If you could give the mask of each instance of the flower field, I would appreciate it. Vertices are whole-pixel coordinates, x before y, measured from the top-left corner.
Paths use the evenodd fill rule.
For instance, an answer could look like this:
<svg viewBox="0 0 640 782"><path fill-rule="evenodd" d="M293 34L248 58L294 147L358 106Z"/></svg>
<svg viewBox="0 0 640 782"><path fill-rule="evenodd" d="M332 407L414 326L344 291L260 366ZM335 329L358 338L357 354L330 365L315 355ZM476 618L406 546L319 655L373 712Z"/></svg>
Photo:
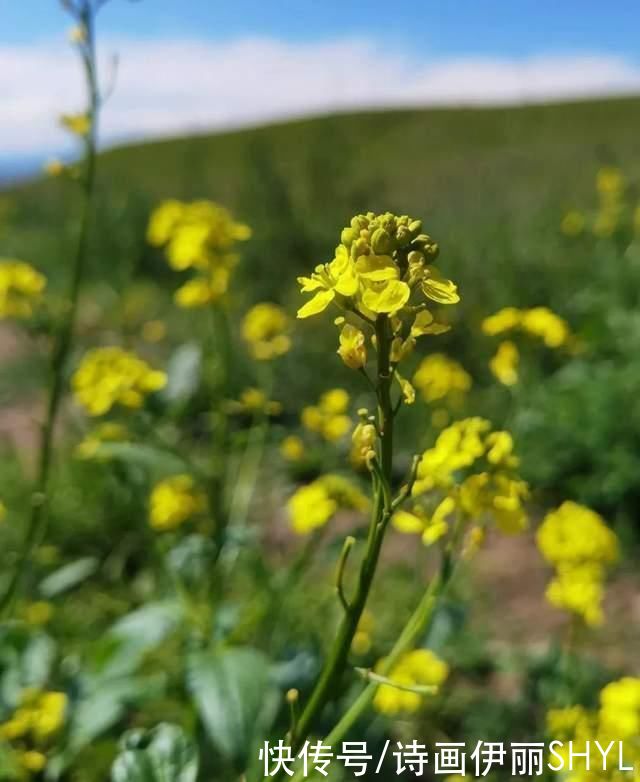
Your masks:
<svg viewBox="0 0 640 782"><path fill-rule="evenodd" d="M567 768L542 767L538 776L584 782L640 779L640 577L635 566L640 538L640 201L637 135L640 101L631 99L514 109L405 111L340 115L246 131L98 150L100 121L110 108L101 95L96 46L99 2L69 2L70 40L85 80L86 104L59 119L78 149L73 162L51 160L42 175L0 191L0 780L59 780L63 782L251 782L281 780L460 776L460 770L436 771L432 747L465 744L471 770L474 748L491 743L562 743L551 762L568 761L567 743L624 746L624 759L636 771L590 767L584 756ZM509 758L475 773L498 780L519 776Z"/></svg>

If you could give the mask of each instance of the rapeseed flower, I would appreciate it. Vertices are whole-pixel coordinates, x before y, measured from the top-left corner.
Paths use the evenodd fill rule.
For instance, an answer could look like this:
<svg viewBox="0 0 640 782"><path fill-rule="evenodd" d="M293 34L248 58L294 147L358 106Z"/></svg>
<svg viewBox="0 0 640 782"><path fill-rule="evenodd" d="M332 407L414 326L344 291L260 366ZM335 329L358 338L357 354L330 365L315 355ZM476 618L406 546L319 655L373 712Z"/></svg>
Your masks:
<svg viewBox="0 0 640 782"><path fill-rule="evenodd" d="M421 394L426 402L431 403L449 397L457 401L461 398L470 390L472 383L471 377L464 369L460 363L441 353L434 353L422 360L412 379L412 383Z"/></svg>
<svg viewBox="0 0 640 782"><path fill-rule="evenodd" d="M341 233L341 240L331 261L317 266L311 276L298 278L302 292L314 294L297 312L300 319L320 314L333 302L345 313L370 325L377 317L384 316L394 319L393 334L396 341L393 363L410 352L417 337L426 334L436 334L447 330L447 326L437 323L426 307L426 300L442 304L453 304L459 301L456 284L444 277L432 263L438 255L438 245L422 229L421 221L388 213L377 215L371 212L364 215L356 215ZM342 329L339 353L348 366L359 369L366 360L363 339L351 323ZM410 317L410 323L403 323L403 316Z"/></svg>
<svg viewBox="0 0 640 782"><path fill-rule="evenodd" d="M270 400L263 390L255 387L249 387L241 392L239 400L235 401L231 401L227 403L227 409L233 413L243 413L253 415L261 413L270 416L274 416L279 415L282 411L282 404L276 401Z"/></svg>
<svg viewBox="0 0 640 782"><path fill-rule="evenodd" d="M270 360L288 352L291 347L291 339L288 334L289 328L289 319L283 309L274 304L267 302L262 302L251 308L244 317L241 328L241 334L246 343L253 358L257 360Z"/></svg>
<svg viewBox="0 0 640 782"><path fill-rule="evenodd" d="M505 308L486 318L482 323L482 331L489 336L496 336L510 331L519 330L535 338L541 339L548 348L557 348L565 345L570 341L571 333L566 321L546 307L541 306L529 309L520 309L513 307Z"/></svg>
<svg viewBox="0 0 640 782"><path fill-rule="evenodd" d="M343 389L335 388L322 394L317 404L305 407L301 413L301 423L308 431L318 434L328 442L336 442L346 435L351 428L352 422L350 418L346 413L350 400L349 394Z"/></svg>
<svg viewBox="0 0 640 782"><path fill-rule="evenodd" d="M368 507L368 500L356 486L344 477L334 474L327 474L317 479L310 484L298 488L287 502L287 506L293 530L299 534L307 534L315 529L324 526L335 514L340 509L351 509L364 512Z"/></svg>
<svg viewBox="0 0 640 782"><path fill-rule="evenodd" d="M79 459L91 459L99 455L101 444L112 442L126 442L130 437L129 432L125 426L116 422L109 421L101 424L90 431L76 447L75 454Z"/></svg>
<svg viewBox="0 0 640 782"><path fill-rule="evenodd" d="M161 389L166 385L167 377L165 373L151 368L146 362L134 354L116 346L91 349L86 353L72 378L72 386L76 402L82 406L90 416L99 416L109 412L116 404L135 409L141 407L147 395Z"/></svg>
<svg viewBox="0 0 640 782"><path fill-rule="evenodd" d="M582 618L587 625L600 625L603 620L602 606L606 569L615 563L619 554L618 538L607 526L598 514L586 507L567 500L557 509L547 514L537 533L537 545L544 559L555 568L555 575L547 587L546 597L552 605Z"/></svg>
<svg viewBox="0 0 640 782"><path fill-rule="evenodd" d="M514 386L518 381L519 352L517 346L511 340L505 340L500 343L495 354L489 362L489 366L493 374L500 383L507 386Z"/></svg>
<svg viewBox="0 0 640 782"><path fill-rule="evenodd" d="M572 237L580 235L584 230L586 223L585 217L583 213L577 210L569 210L563 217L560 225L562 233Z"/></svg>
<svg viewBox="0 0 640 782"><path fill-rule="evenodd" d="M384 715L393 716L404 712L415 713L422 707L426 693L435 694L449 676L449 666L433 652L427 649L419 649L404 654L390 672L387 678L389 683L380 684L375 694L373 704L375 709ZM375 667L378 671L384 664L384 659Z"/></svg>
<svg viewBox="0 0 640 782"><path fill-rule="evenodd" d="M149 501L149 525L158 532L173 531L177 529L190 519L206 510L207 504L205 496L196 486L192 477L187 474L178 474L162 480L153 487Z"/></svg>
<svg viewBox="0 0 640 782"><path fill-rule="evenodd" d="M237 263L238 257L234 250L236 244L249 238L251 234L249 227L236 221L227 209L211 201L182 202L173 199L162 202L151 214L147 231L147 239L153 246L164 247L169 265L177 271L196 270L196 276L186 282L176 291L175 298L178 305L186 308L201 307L217 301L226 294L232 270Z"/></svg>
<svg viewBox="0 0 640 782"><path fill-rule="evenodd" d="M28 318L32 315L46 285L46 278L27 263L17 260L0 260L0 319L7 318L16 318L21 319Z"/></svg>
<svg viewBox="0 0 640 782"><path fill-rule="evenodd" d="M60 118L60 125L71 133L80 137L84 137L88 135L91 129L91 117L86 113L79 113L75 114L63 114Z"/></svg>
<svg viewBox="0 0 640 782"><path fill-rule="evenodd" d="M289 435L280 443L280 452L284 459L290 462L299 462L304 458L305 452L305 445L301 438L295 435Z"/></svg>

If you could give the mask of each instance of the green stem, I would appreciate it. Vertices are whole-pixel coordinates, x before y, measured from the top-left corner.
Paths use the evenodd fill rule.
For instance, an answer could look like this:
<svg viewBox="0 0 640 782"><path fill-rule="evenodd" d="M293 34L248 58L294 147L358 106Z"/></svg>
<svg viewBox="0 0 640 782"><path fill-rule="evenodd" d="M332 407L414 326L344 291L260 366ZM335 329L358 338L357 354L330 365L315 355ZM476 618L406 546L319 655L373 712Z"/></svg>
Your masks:
<svg viewBox="0 0 640 782"><path fill-rule="evenodd" d="M82 52L82 59L89 102L88 111L90 128L85 140L84 171L82 182L83 202L77 246L72 269L68 298L69 304L54 345L51 361L49 389L44 422L40 434L36 475L32 497L32 507L20 553L10 581L0 601L0 616L5 617L10 615L23 581L26 568L34 552L45 537L48 519L47 504L52 462L54 434L64 390L67 361L73 345L79 297L86 264L95 183L97 144L97 125L100 103L96 76L94 22L94 12L90 4L85 2L78 13L87 37Z"/></svg>
<svg viewBox="0 0 640 782"><path fill-rule="evenodd" d="M346 668L348 655L357 627L366 604L377 567L382 544L391 514L391 508L386 495L378 484L375 496L366 551L361 565L354 596L345 611L335 639L317 683L298 721L295 732L291 738L291 744L294 754L300 748L313 728L314 723L329 700ZM390 349L391 342L387 316L378 316L375 326L377 345L377 374L378 426L380 434L379 463L384 480L391 486L393 462L393 415L390 390L391 384Z"/></svg>
<svg viewBox="0 0 640 782"><path fill-rule="evenodd" d="M443 566L441 573L434 577L430 583L417 607L404 628L391 651L377 671L382 677L387 677L404 654L414 648L416 643L425 632L431 621L436 607L441 596L450 582L451 568ZM347 710L322 743L327 746L333 747L338 745L370 706L380 684L374 681L369 683ZM302 778L301 770L293 777L292 782L299 782Z"/></svg>

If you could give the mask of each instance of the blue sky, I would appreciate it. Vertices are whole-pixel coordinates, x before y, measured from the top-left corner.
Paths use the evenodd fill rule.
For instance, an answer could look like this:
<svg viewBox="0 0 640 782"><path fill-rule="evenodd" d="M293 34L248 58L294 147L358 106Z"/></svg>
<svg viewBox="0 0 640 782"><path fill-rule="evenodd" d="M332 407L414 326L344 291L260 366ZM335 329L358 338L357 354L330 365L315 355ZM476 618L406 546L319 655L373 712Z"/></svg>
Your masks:
<svg viewBox="0 0 640 782"><path fill-rule="evenodd" d="M195 36L216 40L253 35L263 35L291 41L316 41L329 38L364 36L407 46L416 54L422 53L427 56L494 55L517 57L552 52L596 52L618 54L634 59L638 57L638 32L640 28L640 4L635 0L512 0L344 0L239 0L220 2L213 0L112 0L103 12L102 24L104 32L145 38ZM67 23L57 0L1 0L0 7L2 22L1 40L8 43L29 42L59 33Z"/></svg>
<svg viewBox="0 0 640 782"><path fill-rule="evenodd" d="M619 94L640 94L640 0L410 0L110 0L99 16L102 82L109 82L109 56L117 54L120 62L115 93L103 112L102 137L104 144L267 122L293 116L367 107L445 105L495 105ZM70 22L57 0L0 0L0 158L68 153L69 142L54 120L59 113L83 108L79 69L66 35Z"/></svg>

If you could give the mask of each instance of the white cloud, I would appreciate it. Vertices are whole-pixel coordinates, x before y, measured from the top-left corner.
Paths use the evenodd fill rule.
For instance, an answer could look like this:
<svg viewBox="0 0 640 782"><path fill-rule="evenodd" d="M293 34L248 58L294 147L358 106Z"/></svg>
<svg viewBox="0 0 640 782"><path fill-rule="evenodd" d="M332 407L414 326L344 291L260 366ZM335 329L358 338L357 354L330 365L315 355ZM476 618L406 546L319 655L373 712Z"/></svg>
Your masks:
<svg viewBox="0 0 640 782"><path fill-rule="evenodd" d="M258 123L284 117L351 108L417 105L495 105L598 95L640 92L640 68L622 58L607 55L577 56L542 56L523 60L467 58L420 62L363 40L346 40L302 45L261 38L216 43L199 40L111 40L103 43L103 75L109 71L109 53L118 52L120 62L115 92L103 115L103 139L107 142ZM56 127L55 118L61 111L73 111L81 105L81 82L73 53L61 45L48 42L26 46L0 46L0 155L50 151L65 147L65 133Z"/></svg>

